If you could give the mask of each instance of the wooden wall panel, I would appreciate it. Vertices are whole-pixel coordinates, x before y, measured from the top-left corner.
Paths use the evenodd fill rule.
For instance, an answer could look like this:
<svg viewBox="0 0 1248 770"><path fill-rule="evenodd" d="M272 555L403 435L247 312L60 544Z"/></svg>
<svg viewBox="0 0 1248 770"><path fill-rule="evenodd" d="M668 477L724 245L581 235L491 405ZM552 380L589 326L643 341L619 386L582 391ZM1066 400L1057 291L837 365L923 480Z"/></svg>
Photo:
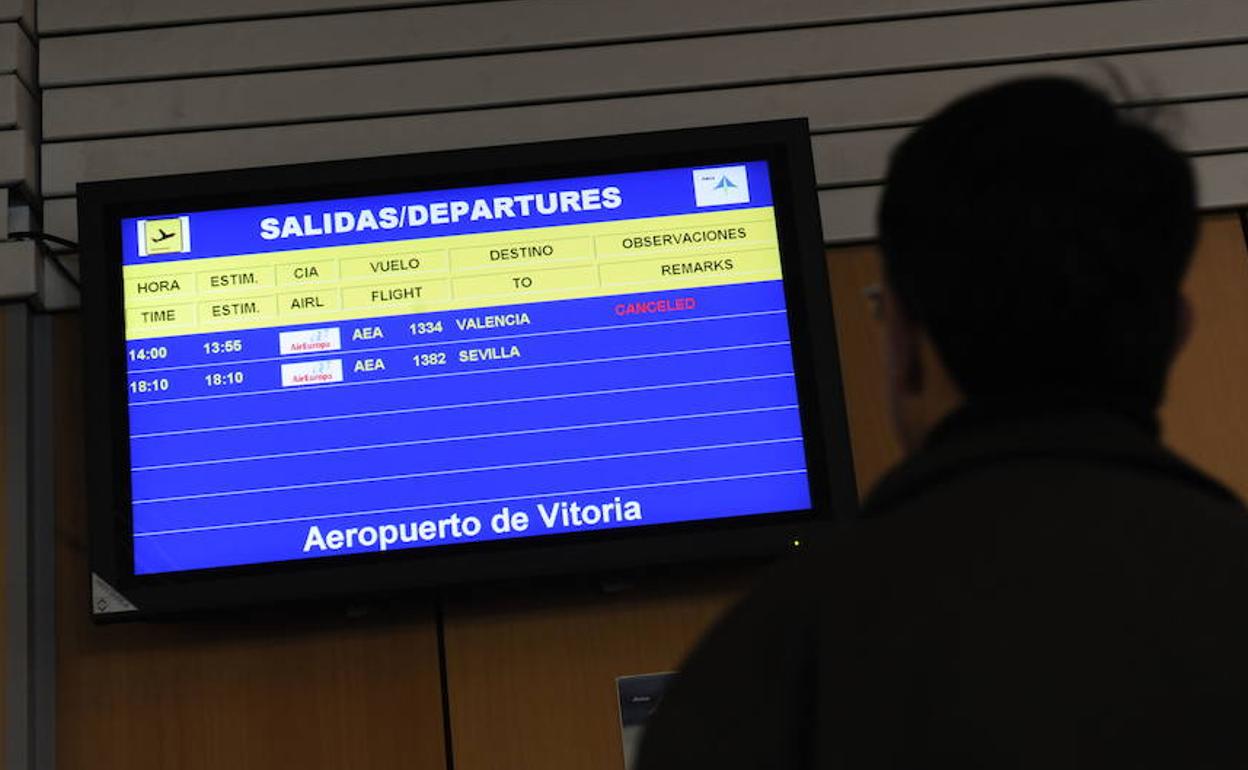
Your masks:
<svg viewBox="0 0 1248 770"><path fill-rule="evenodd" d="M878 293L882 278L878 249L865 245L828 250L827 257L852 448L859 494L864 497L883 473L901 458L901 449L894 435L888 407L882 325L876 316L872 295Z"/></svg>
<svg viewBox="0 0 1248 770"><path fill-rule="evenodd" d="M1162 416L1167 443L1248 499L1248 466L1241 458L1248 456L1248 375L1248 261L1248 250L1238 214L1229 213L1207 216L1202 228L1202 238L1185 288L1194 303L1196 322L1193 337L1176 363ZM898 460L901 452L889 428L879 324L873 320L866 290L880 283L879 253L873 245L831 249L828 255L858 483L865 494L882 472Z"/></svg>
<svg viewBox="0 0 1248 770"><path fill-rule="evenodd" d="M1185 287L1195 312L1192 338L1178 358L1171 378L1163 419L1166 443L1248 500L1248 247L1239 215L1226 213L1206 218L1202 232L1202 238Z"/></svg>
<svg viewBox="0 0 1248 770"><path fill-rule="evenodd" d="M1195 324L1192 338L1176 361L1161 416L1167 444L1248 499L1248 407L1248 258L1248 248L1239 213L1209 214L1202 222L1201 238L1185 287L1194 309ZM886 396L880 324L873 318L867 291L881 282L878 248L865 245L828 250L828 262L836 315L851 436L860 491L865 494L884 471L901 458L901 450L891 432Z"/></svg>
<svg viewBox="0 0 1248 770"><path fill-rule="evenodd" d="M93 625L88 616L88 578L85 561L81 387L77 316L59 316L55 325L57 544L57 676L56 715L58 766L70 770L221 770L381 768L443 768L444 739L436 634L431 606L416 607L402 617L354 620L313 617L246 621L215 619L159 624Z"/></svg>

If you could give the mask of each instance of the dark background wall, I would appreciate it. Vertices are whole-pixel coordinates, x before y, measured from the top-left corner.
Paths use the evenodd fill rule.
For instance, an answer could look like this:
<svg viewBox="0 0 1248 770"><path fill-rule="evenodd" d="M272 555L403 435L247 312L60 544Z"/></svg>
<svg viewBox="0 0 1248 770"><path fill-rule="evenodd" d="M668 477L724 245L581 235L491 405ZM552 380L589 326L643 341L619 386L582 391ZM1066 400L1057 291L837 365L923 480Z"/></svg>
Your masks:
<svg viewBox="0 0 1248 770"><path fill-rule="evenodd" d="M953 96L1004 77L1053 72L1108 83L1107 66L1122 75L1121 102L1163 108L1156 118L1197 165L1203 205L1212 212L1248 206L1248 4L1238 0L687 0L468 0L126 0L0 0L0 300L19 301L4 308L0 490L8 507L0 540L4 562L5 768L128 768L414 767L467 769L620 767L614 677L674 668L693 639L747 586L751 575L714 572L604 591L582 586L504 593L450 592L440 604L424 596L363 617L327 616L95 627L87 619L81 445L83 387L74 295L36 248L6 234L33 226L72 239L76 231L74 186L79 181L375 155L779 117L810 117L857 475L864 490L899 456L884 410L880 347L866 291L880 280L872 217L889 151L915 122ZM1237 214L1210 213L1189 285L1199 317L1196 337L1179 361L1164 414L1167 441L1248 495L1248 404L1248 253Z"/></svg>
<svg viewBox="0 0 1248 770"><path fill-rule="evenodd" d="M620 766L622 762L614 684L616 676L673 669L694 638L747 586L750 574L708 573L604 591L583 587L448 594L441 619L424 600L362 618L320 616L298 620L95 627L88 619L83 544L83 505L78 318L66 313L56 323L57 483L57 743L59 767L139 770L163 768L385 767L444 768L449 747L456 770L541 770ZM1177 364L1164 413L1166 438L1171 444L1248 496L1248 416L1243 398L1248 382L1248 250L1237 214L1207 216L1189 285L1198 318L1195 337ZM872 246L831 249L829 254L855 460L864 489L898 457L883 401L882 354L866 290L879 280L878 255ZM437 624L444 634L444 660L439 662Z"/></svg>

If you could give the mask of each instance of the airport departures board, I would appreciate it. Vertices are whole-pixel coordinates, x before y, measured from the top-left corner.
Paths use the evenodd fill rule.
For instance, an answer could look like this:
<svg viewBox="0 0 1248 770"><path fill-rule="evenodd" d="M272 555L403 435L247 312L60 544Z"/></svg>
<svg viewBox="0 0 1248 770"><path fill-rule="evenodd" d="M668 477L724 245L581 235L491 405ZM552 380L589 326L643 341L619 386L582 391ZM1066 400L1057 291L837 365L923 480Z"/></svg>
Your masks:
<svg viewBox="0 0 1248 770"><path fill-rule="evenodd" d="M750 161L711 167L685 167L457 189L203 211L120 220L134 574L141 575L800 510L811 504L768 162Z"/></svg>

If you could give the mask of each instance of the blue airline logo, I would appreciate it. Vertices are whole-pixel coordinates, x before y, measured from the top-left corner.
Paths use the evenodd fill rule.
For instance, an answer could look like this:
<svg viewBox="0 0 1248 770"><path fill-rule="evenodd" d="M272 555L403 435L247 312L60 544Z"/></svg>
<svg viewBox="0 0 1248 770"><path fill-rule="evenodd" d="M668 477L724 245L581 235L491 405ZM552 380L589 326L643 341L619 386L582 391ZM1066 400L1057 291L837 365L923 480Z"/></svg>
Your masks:
<svg viewBox="0 0 1248 770"><path fill-rule="evenodd" d="M744 165L731 166L696 170L692 171L696 206L703 207L750 203L750 198L747 169Z"/></svg>

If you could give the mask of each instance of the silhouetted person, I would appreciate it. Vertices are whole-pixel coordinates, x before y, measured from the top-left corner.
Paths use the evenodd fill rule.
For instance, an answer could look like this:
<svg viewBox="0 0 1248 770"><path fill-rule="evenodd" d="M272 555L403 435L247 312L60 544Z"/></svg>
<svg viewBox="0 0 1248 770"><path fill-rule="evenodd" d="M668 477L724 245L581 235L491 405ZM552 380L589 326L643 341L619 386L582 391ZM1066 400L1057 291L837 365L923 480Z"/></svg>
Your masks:
<svg viewBox="0 0 1248 770"><path fill-rule="evenodd" d="M1190 313L1179 291L1198 227L1189 164L1154 132L1119 113L1103 96L1071 81L1038 79L1007 83L958 100L910 135L892 157L878 222L886 277L883 306L891 406L909 457L875 488L865 503L863 520L827 538L827 545L777 569L695 648L649 726L642 748L641 770L761 768L1248 768L1248 516L1232 493L1159 446L1156 413L1171 362L1187 336Z"/></svg>

